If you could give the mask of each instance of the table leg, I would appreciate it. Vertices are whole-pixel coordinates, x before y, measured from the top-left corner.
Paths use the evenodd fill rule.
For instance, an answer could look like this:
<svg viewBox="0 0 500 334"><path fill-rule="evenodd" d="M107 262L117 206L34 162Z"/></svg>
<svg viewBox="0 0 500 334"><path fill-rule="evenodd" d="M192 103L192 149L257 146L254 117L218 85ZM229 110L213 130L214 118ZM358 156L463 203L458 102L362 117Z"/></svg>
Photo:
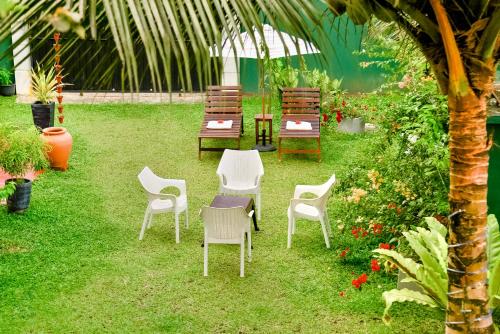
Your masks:
<svg viewBox="0 0 500 334"><path fill-rule="evenodd" d="M256 216L255 205L256 204L252 204L252 209L254 212L253 216L252 217L254 225L254 227L255 231L259 231L260 230L257 224Z"/></svg>
<svg viewBox="0 0 500 334"><path fill-rule="evenodd" d="M255 128L256 142L256 146L259 142L259 121L257 118L255 121Z"/></svg>
<svg viewBox="0 0 500 334"><path fill-rule="evenodd" d="M272 144L272 136L273 132L272 119L270 119L269 122L269 130L270 144Z"/></svg>

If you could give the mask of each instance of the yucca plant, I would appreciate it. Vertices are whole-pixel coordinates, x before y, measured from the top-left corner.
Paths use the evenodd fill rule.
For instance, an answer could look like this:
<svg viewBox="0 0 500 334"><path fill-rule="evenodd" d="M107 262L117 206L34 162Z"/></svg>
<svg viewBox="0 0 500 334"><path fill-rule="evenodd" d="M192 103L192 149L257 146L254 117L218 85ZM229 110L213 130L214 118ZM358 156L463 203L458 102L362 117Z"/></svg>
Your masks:
<svg viewBox="0 0 500 334"><path fill-rule="evenodd" d="M38 65L36 70L32 70L32 93L36 100L42 104L46 105L53 101L55 97L56 93L57 83L55 76L55 72L53 68L51 68L46 72Z"/></svg>
<svg viewBox="0 0 500 334"><path fill-rule="evenodd" d="M56 78L54 69L50 68L48 71L44 71L38 64L36 70L32 70L32 94L37 100L31 105L34 123L40 130L54 125L54 113L55 103L53 102L55 97L58 84Z"/></svg>
<svg viewBox="0 0 500 334"><path fill-rule="evenodd" d="M445 309L448 301L448 280L447 267L448 245L446 241L447 229L434 218L425 218L428 228L417 227L416 230L402 233L419 259L420 263L393 250L379 249L374 250L380 257L393 263L408 276L401 282L412 282L418 285L422 291L415 291L404 288L386 291L382 294L386 304L383 318L386 323L390 320L389 311L394 302L413 302L424 305ZM498 223L494 215L488 215L488 229L487 246L489 262L488 272L490 307L494 308L500 305L500 235Z"/></svg>

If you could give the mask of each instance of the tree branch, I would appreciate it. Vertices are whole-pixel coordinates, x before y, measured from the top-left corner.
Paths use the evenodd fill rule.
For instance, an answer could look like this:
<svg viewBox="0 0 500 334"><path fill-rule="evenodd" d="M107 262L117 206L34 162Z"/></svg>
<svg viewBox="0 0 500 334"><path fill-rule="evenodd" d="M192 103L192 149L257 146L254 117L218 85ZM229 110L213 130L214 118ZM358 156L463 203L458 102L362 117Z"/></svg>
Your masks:
<svg viewBox="0 0 500 334"><path fill-rule="evenodd" d="M479 53L483 60L490 59L493 55L496 44L500 30L500 9L495 9L492 15L486 28L483 33L478 46Z"/></svg>
<svg viewBox="0 0 500 334"><path fill-rule="evenodd" d="M470 86L465 71L464 65L462 61L460 52L458 48L452 28L446 12L440 0L430 0L431 5L435 14L441 33L447 61L449 73L449 87L450 93L459 96L464 96L471 92Z"/></svg>
<svg viewBox="0 0 500 334"><path fill-rule="evenodd" d="M409 5L406 0L401 0L397 1L392 1L395 8L399 8L407 14L414 20L418 23L421 29L431 38L434 43L439 43L440 38L439 33L439 29L438 25L422 12L417 9L415 5Z"/></svg>

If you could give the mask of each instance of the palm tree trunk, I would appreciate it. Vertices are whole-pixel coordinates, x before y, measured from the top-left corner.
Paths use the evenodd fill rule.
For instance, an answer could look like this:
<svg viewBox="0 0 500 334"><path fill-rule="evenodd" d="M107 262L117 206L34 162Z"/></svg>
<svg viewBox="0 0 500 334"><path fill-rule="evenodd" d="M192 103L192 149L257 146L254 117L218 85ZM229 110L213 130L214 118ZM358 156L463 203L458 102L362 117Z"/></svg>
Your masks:
<svg viewBox="0 0 500 334"><path fill-rule="evenodd" d="M488 305L487 272L488 267L486 255L487 198L488 156L489 148L486 127L487 112L486 107L486 99L484 95L479 98L470 90L469 94L460 97L449 95L450 126L450 156L451 160L449 201L452 214L449 229L449 250L448 261L449 293L447 309L446 333L493 333L493 321Z"/></svg>

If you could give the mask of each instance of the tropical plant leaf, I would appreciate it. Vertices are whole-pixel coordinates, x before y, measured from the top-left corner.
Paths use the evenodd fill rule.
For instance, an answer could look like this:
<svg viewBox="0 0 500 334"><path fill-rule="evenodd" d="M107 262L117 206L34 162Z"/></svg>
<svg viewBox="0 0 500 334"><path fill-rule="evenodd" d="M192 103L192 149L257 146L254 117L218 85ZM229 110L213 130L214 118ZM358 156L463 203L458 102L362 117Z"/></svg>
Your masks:
<svg viewBox="0 0 500 334"><path fill-rule="evenodd" d="M489 215L487 225L488 223L488 244L487 253L490 269L497 264L500 260L500 234L499 225L495 215Z"/></svg>
<svg viewBox="0 0 500 334"><path fill-rule="evenodd" d="M446 227L437 220L436 218L432 217L425 217L424 219L430 230L432 230L436 231L444 238L446 237L447 233L448 232Z"/></svg>
<svg viewBox="0 0 500 334"><path fill-rule="evenodd" d="M488 215L488 249L489 273L488 272L489 280L489 288L490 304L492 308L496 307L500 305L500 234L498 221L494 215Z"/></svg>
<svg viewBox="0 0 500 334"><path fill-rule="evenodd" d="M423 305L429 306L434 308L439 306L434 300L425 294L407 289L394 289L389 291L385 291L382 295L386 305L383 316L383 321L387 324L390 320L389 310L394 302L414 302L418 304Z"/></svg>

